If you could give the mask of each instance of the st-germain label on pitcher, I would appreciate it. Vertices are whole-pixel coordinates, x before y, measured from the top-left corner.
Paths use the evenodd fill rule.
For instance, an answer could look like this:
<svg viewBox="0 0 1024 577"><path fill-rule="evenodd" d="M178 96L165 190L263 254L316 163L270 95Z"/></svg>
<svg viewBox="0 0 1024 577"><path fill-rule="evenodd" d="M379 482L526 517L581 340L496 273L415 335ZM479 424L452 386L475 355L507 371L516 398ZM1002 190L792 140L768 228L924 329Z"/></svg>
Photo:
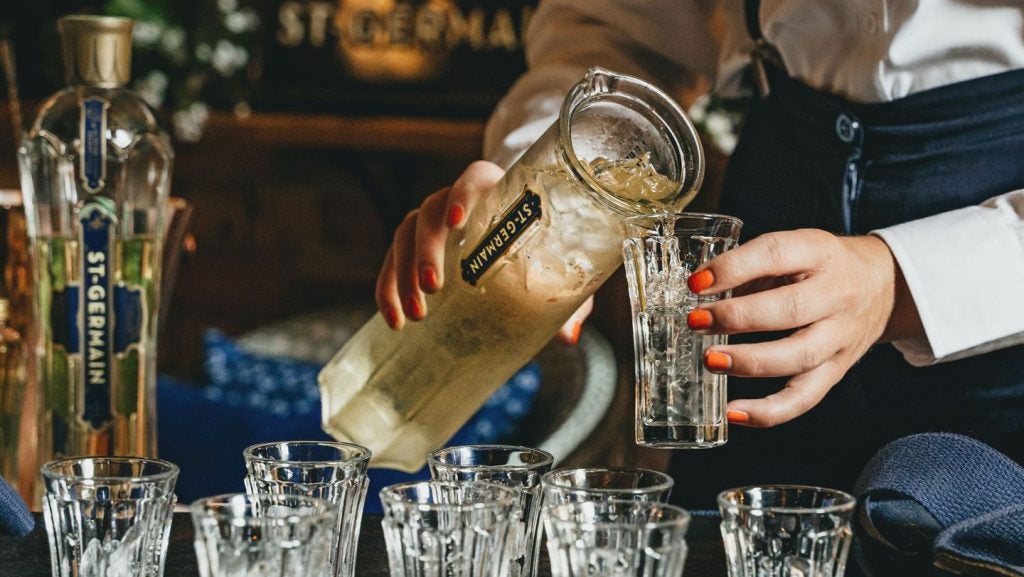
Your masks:
<svg viewBox="0 0 1024 577"><path fill-rule="evenodd" d="M80 153L80 171L83 188L90 193L96 193L104 187L106 174L106 138L108 101L102 98L93 96L82 99L82 105L80 127L81 148Z"/></svg>
<svg viewBox="0 0 1024 577"><path fill-rule="evenodd" d="M493 228L486 233L481 240L461 261L461 272L463 279L472 286L477 286L481 279L511 248L542 215L541 197L527 188L521 196L507 210Z"/></svg>
<svg viewBox="0 0 1024 577"><path fill-rule="evenodd" d="M113 338L115 318L111 276L113 272L112 254L115 217L102 203L94 202L88 204L81 210L82 286L80 293L82 362L84 387L81 419L97 430L102 428L112 420L111 401Z"/></svg>

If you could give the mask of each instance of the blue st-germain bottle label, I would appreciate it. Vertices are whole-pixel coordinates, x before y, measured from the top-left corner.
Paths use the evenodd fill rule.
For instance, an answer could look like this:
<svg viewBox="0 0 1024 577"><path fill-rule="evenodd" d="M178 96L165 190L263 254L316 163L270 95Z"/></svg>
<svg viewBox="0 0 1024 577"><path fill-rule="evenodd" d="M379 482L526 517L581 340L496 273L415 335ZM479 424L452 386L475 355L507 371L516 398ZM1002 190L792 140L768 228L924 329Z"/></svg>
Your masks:
<svg viewBox="0 0 1024 577"><path fill-rule="evenodd" d="M95 430L101 430L112 422L112 388L117 379L113 371L115 360L139 345L144 330L146 313L142 287L125 285L114 278L115 240L116 219L112 201L101 196L86 204L80 212L80 269L70 276L82 279L53 292L50 309L51 330L53 345L64 350L68 356L78 358L81 366L80 380L83 384L78 405L83 408L77 417Z"/></svg>
<svg viewBox="0 0 1024 577"><path fill-rule="evenodd" d="M81 336L84 394L81 418L95 429L99 429L112 420L111 395L113 378L112 371L113 332L115 321L111 276L113 272L112 251L114 247L114 232L115 216L100 202L92 202L85 205L80 214L82 278L79 298L81 302Z"/></svg>
<svg viewBox="0 0 1024 577"><path fill-rule="evenodd" d="M502 256L508 253L516 242L520 240L533 223L537 222L542 216L541 197L527 188L522 195L512 204L495 225L485 234L481 240L461 261L461 276L470 286L476 286L484 276L499 260Z"/></svg>
<svg viewBox="0 0 1024 577"><path fill-rule="evenodd" d="M104 187L106 174L106 138L108 101L100 97L92 96L83 99L82 104L80 130L81 149L80 154L80 171L83 188L90 193L96 193Z"/></svg>

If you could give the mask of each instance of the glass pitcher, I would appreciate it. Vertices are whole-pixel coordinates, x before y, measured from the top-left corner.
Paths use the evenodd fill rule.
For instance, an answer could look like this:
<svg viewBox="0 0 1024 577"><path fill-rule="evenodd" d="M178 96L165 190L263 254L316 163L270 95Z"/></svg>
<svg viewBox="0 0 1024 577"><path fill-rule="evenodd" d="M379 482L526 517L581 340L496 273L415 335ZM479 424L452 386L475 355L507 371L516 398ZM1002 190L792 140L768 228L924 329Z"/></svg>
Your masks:
<svg viewBox="0 0 1024 577"><path fill-rule="evenodd" d="M620 222L623 217L680 210L696 195L703 177L703 153L694 127L674 100L645 81L594 68L567 94L557 120L521 157L469 215L464 229L451 232L447 244L443 290L427 297L428 318L395 332L378 313L356 333L320 373L324 429L334 437L366 446L374 453L371 465L413 472L423 467L426 453L443 445L501 385L540 350L571 315L622 263Z"/></svg>

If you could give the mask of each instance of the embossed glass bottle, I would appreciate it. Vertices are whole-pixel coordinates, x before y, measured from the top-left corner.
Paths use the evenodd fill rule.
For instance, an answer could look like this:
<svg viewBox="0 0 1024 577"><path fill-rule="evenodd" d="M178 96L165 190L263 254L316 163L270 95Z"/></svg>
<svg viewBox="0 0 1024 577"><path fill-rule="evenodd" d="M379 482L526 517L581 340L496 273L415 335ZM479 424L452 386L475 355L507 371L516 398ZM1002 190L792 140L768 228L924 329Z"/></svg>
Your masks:
<svg viewBox="0 0 1024 577"><path fill-rule="evenodd" d="M18 153L36 273L37 340L35 344L41 391L39 455L44 460L61 455L123 455L156 456L155 374L158 294L164 221L173 155L169 140L145 102L124 87L129 78L132 21L120 18L73 16L60 20L68 87L45 100Z"/></svg>
<svg viewBox="0 0 1024 577"><path fill-rule="evenodd" d="M675 102L653 86L638 79L593 68L567 95L557 121L524 153L467 218L466 226L448 237L443 290L426 298L428 317L395 333L378 314L361 329L320 373L324 429L337 438L370 447L374 455L370 465L414 471L422 467L426 454L444 443L495 390L549 341L563 322L620 266L622 235L618 223L623 216L681 209L696 194L703 176L703 156L694 128Z"/></svg>

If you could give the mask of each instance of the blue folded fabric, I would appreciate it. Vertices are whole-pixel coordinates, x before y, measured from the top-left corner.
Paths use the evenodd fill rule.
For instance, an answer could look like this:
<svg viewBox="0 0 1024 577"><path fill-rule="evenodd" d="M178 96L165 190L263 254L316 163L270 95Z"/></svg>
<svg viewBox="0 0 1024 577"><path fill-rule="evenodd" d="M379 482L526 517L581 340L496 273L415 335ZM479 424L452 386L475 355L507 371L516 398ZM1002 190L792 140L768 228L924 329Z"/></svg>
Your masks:
<svg viewBox="0 0 1024 577"><path fill-rule="evenodd" d="M18 493L13 490L1 476L0 479L0 532L17 536L23 536L28 534L34 529L34 519L31 513Z"/></svg>
<svg viewBox="0 0 1024 577"><path fill-rule="evenodd" d="M245 473L241 450L254 443L285 440L331 440L320 428L321 412L319 390L316 378L321 366L312 362L253 353L218 331L210 330L203 335L206 353L205 366L209 382L202 386L189 385L161 375L158 380L158 392L160 456L178 464L181 471L175 488L181 503L211 494L240 491ZM494 393L484 406L458 431L448 444L479 444L500 442L514 434L523 417L531 407L542 382L539 363L531 362ZM375 468L369 472L371 486L366 508L368 512L379 512L380 506L375 496L380 487L392 483L429 478L429 472L425 469L413 474Z"/></svg>
<svg viewBox="0 0 1024 577"><path fill-rule="evenodd" d="M943 433L925 433L898 439L885 447L868 463L853 489L858 499L858 531L854 555L867 576L910 575L1024 576L1024 468L993 448L966 436Z"/></svg>

